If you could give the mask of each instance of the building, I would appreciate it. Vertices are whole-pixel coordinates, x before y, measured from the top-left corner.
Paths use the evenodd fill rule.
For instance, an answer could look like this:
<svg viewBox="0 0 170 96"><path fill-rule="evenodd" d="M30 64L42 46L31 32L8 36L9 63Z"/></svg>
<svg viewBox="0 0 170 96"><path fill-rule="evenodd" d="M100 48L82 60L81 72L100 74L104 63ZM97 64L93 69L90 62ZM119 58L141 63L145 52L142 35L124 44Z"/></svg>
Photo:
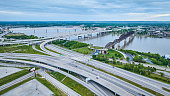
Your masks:
<svg viewBox="0 0 170 96"><path fill-rule="evenodd" d="M146 30L142 29L139 29L141 28L135 30L138 32L142 32Z"/></svg>
<svg viewBox="0 0 170 96"><path fill-rule="evenodd" d="M170 55L165 55L165 59L169 59L170 61Z"/></svg>
<svg viewBox="0 0 170 96"><path fill-rule="evenodd" d="M164 37L170 37L170 32L164 32Z"/></svg>
<svg viewBox="0 0 170 96"><path fill-rule="evenodd" d="M121 29L119 28L113 28L113 31L121 31Z"/></svg>
<svg viewBox="0 0 170 96"><path fill-rule="evenodd" d="M106 30L111 30L115 27L111 26L108 26L107 25Z"/></svg>

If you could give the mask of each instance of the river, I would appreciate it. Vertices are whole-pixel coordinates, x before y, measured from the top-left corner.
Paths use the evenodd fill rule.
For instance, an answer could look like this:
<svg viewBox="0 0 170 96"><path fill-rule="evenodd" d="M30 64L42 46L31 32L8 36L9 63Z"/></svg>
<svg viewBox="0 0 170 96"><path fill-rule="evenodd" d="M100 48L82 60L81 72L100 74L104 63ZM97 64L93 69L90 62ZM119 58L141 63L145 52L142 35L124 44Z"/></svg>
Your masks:
<svg viewBox="0 0 170 96"><path fill-rule="evenodd" d="M128 45L124 46L124 49L134 50L142 52L146 52L157 53L161 55L163 55L170 54L170 38L156 38L140 36L135 36L132 42L131 41ZM69 32L75 32L82 31L83 30L79 27L76 27L76 31L75 30L70 28L69 30L67 29L59 29L62 27L48 27L48 29L46 32L47 27L43 27L39 28L34 31L35 30L30 30L30 28L14 28L13 31L14 33L21 32L19 33L24 33L28 35L35 35L39 37L54 37L63 34L68 34L69 36ZM81 42L87 43L89 44L93 44L95 46L99 46L104 47L108 42L112 42L116 39L118 39L120 35L114 34L110 34L105 36L97 38L81 40ZM69 40L76 40L77 38L77 36L73 36L69 38L71 39ZM119 44L122 46L123 46L124 42L123 41ZM93 34L93 36L96 36L96 34Z"/></svg>
<svg viewBox="0 0 170 96"><path fill-rule="evenodd" d="M170 38L155 38L143 36L135 36L132 42L130 43L128 44L130 45L126 45L124 49L135 50L135 51L146 52L157 53L163 56L163 55L170 54ZM118 39L120 35L111 34L109 35L98 38L90 39L83 40L82 42L90 44L93 44L95 46L99 46L104 47L108 42L112 42L116 39ZM124 43L124 42L123 40L120 44L122 47Z"/></svg>

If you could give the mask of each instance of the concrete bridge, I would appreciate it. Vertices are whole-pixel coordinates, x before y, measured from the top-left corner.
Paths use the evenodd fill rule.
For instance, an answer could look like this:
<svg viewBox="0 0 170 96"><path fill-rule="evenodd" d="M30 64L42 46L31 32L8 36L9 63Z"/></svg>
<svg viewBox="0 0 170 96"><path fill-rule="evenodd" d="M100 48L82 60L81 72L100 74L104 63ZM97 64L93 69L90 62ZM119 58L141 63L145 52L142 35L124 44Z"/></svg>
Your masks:
<svg viewBox="0 0 170 96"><path fill-rule="evenodd" d="M123 34L118 38L120 39L116 39L112 42L108 42L110 43L106 44L105 48L109 49L110 48L114 48L116 44L120 43L122 40L125 40L124 42L126 43L126 38L127 38L131 36L136 32L133 31L131 31L125 34ZM131 38L129 38L129 39L130 39ZM120 48L120 45L119 46Z"/></svg>
<svg viewBox="0 0 170 96"><path fill-rule="evenodd" d="M90 32L86 34L84 34L84 36L80 34L79 36L78 34L78 39L84 39L82 38L86 39L90 38L99 37L106 35L112 32L112 30L106 30L102 31ZM94 36L91 34L96 33L97 36Z"/></svg>

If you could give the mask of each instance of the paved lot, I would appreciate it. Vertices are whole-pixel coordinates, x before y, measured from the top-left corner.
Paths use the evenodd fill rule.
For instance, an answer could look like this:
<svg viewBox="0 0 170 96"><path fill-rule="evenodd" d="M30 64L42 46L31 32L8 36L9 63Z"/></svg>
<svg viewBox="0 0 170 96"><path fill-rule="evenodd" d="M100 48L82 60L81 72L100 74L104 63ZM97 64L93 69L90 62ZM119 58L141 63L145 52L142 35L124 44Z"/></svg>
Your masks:
<svg viewBox="0 0 170 96"><path fill-rule="evenodd" d="M9 75L17 72L22 70L22 69L10 67L0 67L0 78L2 78Z"/></svg>
<svg viewBox="0 0 170 96"><path fill-rule="evenodd" d="M9 63L0 63L0 65L4 66L15 67L32 67L34 66L25 65L21 64Z"/></svg>
<svg viewBox="0 0 170 96"><path fill-rule="evenodd" d="M12 90L2 95L3 96L52 96L53 92L46 87L35 79L34 79L30 81Z"/></svg>

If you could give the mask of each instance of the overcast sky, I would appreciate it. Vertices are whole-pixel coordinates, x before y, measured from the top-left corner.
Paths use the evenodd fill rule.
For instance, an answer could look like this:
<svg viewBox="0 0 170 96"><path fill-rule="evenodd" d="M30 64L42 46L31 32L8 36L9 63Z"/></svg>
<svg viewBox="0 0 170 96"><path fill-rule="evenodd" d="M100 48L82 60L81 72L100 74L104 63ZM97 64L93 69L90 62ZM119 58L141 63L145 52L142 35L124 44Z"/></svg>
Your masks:
<svg viewBox="0 0 170 96"><path fill-rule="evenodd" d="M170 0L1 0L0 5L0 21L170 21Z"/></svg>

